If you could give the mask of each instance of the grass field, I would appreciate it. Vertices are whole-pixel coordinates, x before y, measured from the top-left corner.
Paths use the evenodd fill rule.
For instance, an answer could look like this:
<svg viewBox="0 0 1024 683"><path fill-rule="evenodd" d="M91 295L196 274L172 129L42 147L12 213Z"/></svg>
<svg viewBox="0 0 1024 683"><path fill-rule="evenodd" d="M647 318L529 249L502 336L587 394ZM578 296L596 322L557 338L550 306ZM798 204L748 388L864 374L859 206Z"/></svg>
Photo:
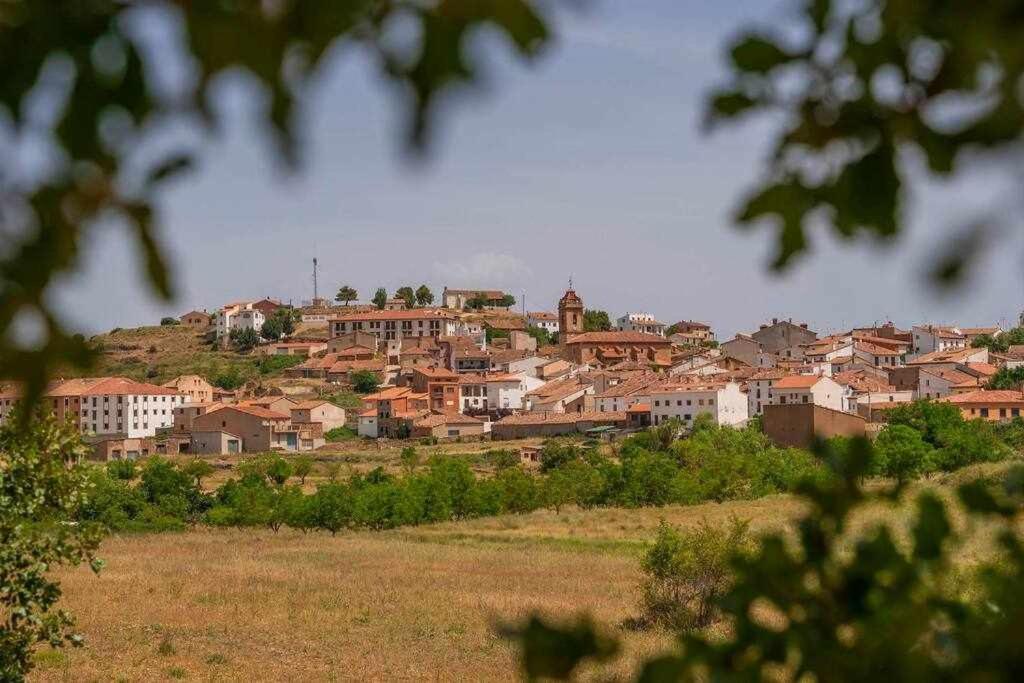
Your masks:
<svg viewBox="0 0 1024 683"><path fill-rule="evenodd" d="M720 525L732 517L750 520L753 531L788 530L803 505L788 495L758 500L666 508L545 511L371 533L307 534L291 531L197 529L186 533L112 537L104 542L100 555L109 563L98 578L82 568L62 574L67 606L78 618L87 647L65 653L43 652L34 681L131 680L510 680L516 678L515 651L494 633L494 623L540 610L563 617L586 611L612 627L636 613L639 558L661 518L687 528L702 521ZM639 657L668 647L672 637L662 632L625 633L626 653L617 672L626 674ZM905 529L908 507L878 506L861 515L858 528L886 519ZM980 467L915 486L909 495L926 486L948 496L956 483L1002 466ZM970 540L958 558L968 565L984 555L991 538L984 528L971 527Z"/></svg>

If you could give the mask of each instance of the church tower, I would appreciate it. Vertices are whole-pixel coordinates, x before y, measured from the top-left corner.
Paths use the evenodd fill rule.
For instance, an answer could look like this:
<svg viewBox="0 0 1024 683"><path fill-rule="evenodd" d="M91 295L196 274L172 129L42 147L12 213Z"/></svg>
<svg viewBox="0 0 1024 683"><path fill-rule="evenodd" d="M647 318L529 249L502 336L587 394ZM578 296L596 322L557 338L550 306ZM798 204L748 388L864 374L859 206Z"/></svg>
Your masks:
<svg viewBox="0 0 1024 683"><path fill-rule="evenodd" d="M574 291L571 278L568 289L558 303L559 327L559 342L564 343L569 337L583 332L583 323L584 305L581 299Z"/></svg>

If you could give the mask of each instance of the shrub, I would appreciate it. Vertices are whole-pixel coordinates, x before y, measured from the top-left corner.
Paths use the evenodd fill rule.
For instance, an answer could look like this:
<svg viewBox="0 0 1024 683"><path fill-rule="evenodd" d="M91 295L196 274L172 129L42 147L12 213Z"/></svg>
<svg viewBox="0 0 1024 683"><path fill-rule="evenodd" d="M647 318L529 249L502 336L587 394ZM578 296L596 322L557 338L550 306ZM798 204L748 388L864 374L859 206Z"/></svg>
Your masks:
<svg viewBox="0 0 1024 683"><path fill-rule="evenodd" d="M135 479L138 475L136 464L135 460L112 460L107 463L106 468L107 474L113 479L125 481L130 481Z"/></svg>
<svg viewBox="0 0 1024 683"><path fill-rule="evenodd" d="M230 391L241 387L246 381L238 367L232 366L220 372L214 376L211 382L215 387Z"/></svg>
<svg viewBox="0 0 1024 683"><path fill-rule="evenodd" d="M929 443L925 442L920 432L903 424L889 425L880 432L875 443L875 452L874 469L875 473L896 478L901 481L913 478L936 469L935 449Z"/></svg>
<svg viewBox="0 0 1024 683"><path fill-rule="evenodd" d="M728 529L724 531L703 523L693 532L683 533L662 521L659 527L654 545L647 552L641 565L646 578L642 584L641 617L636 621L643 626L658 626L677 631L687 631L708 626L715 620L717 613L717 601L731 586L733 578L729 563L732 557L749 551L752 544L748 531L748 523L733 519Z"/></svg>
<svg viewBox="0 0 1024 683"><path fill-rule="evenodd" d="M544 444L540 454L540 468L541 472L548 472L557 468L569 462L575 461L580 458L580 449L574 444L556 440L548 440Z"/></svg>
<svg viewBox="0 0 1024 683"><path fill-rule="evenodd" d="M371 393L377 390L380 382L380 379L376 373L368 370L362 370L351 373L350 378L353 388L357 392L363 394Z"/></svg>
<svg viewBox="0 0 1024 683"><path fill-rule="evenodd" d="M180 324L178 319L171 317L163 317L160 321L160 326L175 326Z"/></svg>
<svg viewBox="0 0 1024 683"><path fill-rule="evenodd" d="M229 339L234 349L240 353L249 351L256 347L260 342L260 335L254 330L250 328L242 329L237 328L230 330Z"/></svg>
<svg viewBox="0 0 1024 683"><path fill-rule="evenodd" d="M327 442L338 442L357 438L358 436L356 432L350 428L345 426L341 426L328 430L324 435Z"/></svg>
<svg viewBox="0 0 1024 683"><path fill-rule="evenodd" d="M297 365L302 363L305 359L297 355L275 355L263 355L257 363L257 369L261 375L269 375Z"/></svg>

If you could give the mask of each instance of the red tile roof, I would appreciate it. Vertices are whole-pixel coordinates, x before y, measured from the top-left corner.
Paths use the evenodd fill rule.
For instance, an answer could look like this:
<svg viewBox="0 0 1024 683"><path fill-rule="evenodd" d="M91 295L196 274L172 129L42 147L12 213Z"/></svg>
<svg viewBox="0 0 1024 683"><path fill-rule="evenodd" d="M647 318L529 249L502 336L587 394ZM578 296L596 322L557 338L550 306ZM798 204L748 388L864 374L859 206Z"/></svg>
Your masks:
<svg viewBox="0 0 1024 683"><path fill-rule="evenodd" d="M947 402L958 404L977 404L979 405L997 403L1015 403L1024 404L1024 392L1016 390L980 390L971 392L959 394L955 394L940 400Z"/></svg>
<svg viewBox="0 0 1024 683"><path fill-rule="evenodd" d="M646 344L671 346L671 341L661 336L649 333L626 331L594 331L572 336L565 341L566 345L579 344Z"/></svg>
<svg viewBox="0 0 1024 683"><path fill-rule="evenodd" d="M145 383L136 382L132 380L120 377L105 377L101 378L86 378L69 380L58 385L45 394L49 397L74 396L111 395L184 395L179 391L171 388Z"/></svg>
<svg viewBox="0 0 1024 683"><path fill-rule="evenodd" d="M777 381L774 385L776 389L800 389L810 388L822 380L822 377L815 375L790 375Z"/></svg>

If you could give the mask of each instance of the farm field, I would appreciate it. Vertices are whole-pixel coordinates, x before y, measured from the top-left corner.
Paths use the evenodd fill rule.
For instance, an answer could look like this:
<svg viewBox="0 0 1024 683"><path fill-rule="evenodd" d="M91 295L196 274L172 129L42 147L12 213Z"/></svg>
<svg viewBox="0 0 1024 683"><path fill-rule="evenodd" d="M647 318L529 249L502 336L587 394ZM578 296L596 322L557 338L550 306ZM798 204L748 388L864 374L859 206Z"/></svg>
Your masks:
<svg viewBox="0 0 1024 683"><path fill-rule="evenodd" d="M41 653L33 681L127 680L515 680L515 651L493 631L499 619L515 619L536 610L565 617L585 611L611 627L636 614L639 558L661 519L686 528L704 521L719 525L734 517L749 520L755 533L788 528L803 506L791 496L781 495L750 501L657 508L542 511L379 532L325 534L284 530L198 528L184 533L113 536L103 543L100 554L108 564L98 578L82 567L62 575L67 607L76 617L87 644L83 649ZM658 631L624 634L627 649L619 673L629 671L639 656L669 647L672 636ZM926 486L947 495L958 482L1001 466L983 466L913 486L910 495ZM885 518L905 527L908 507L881 506L864 512L857 527ZM968 564L984 553L989 540L984 529L974 529L961 560Z"/></svg>

